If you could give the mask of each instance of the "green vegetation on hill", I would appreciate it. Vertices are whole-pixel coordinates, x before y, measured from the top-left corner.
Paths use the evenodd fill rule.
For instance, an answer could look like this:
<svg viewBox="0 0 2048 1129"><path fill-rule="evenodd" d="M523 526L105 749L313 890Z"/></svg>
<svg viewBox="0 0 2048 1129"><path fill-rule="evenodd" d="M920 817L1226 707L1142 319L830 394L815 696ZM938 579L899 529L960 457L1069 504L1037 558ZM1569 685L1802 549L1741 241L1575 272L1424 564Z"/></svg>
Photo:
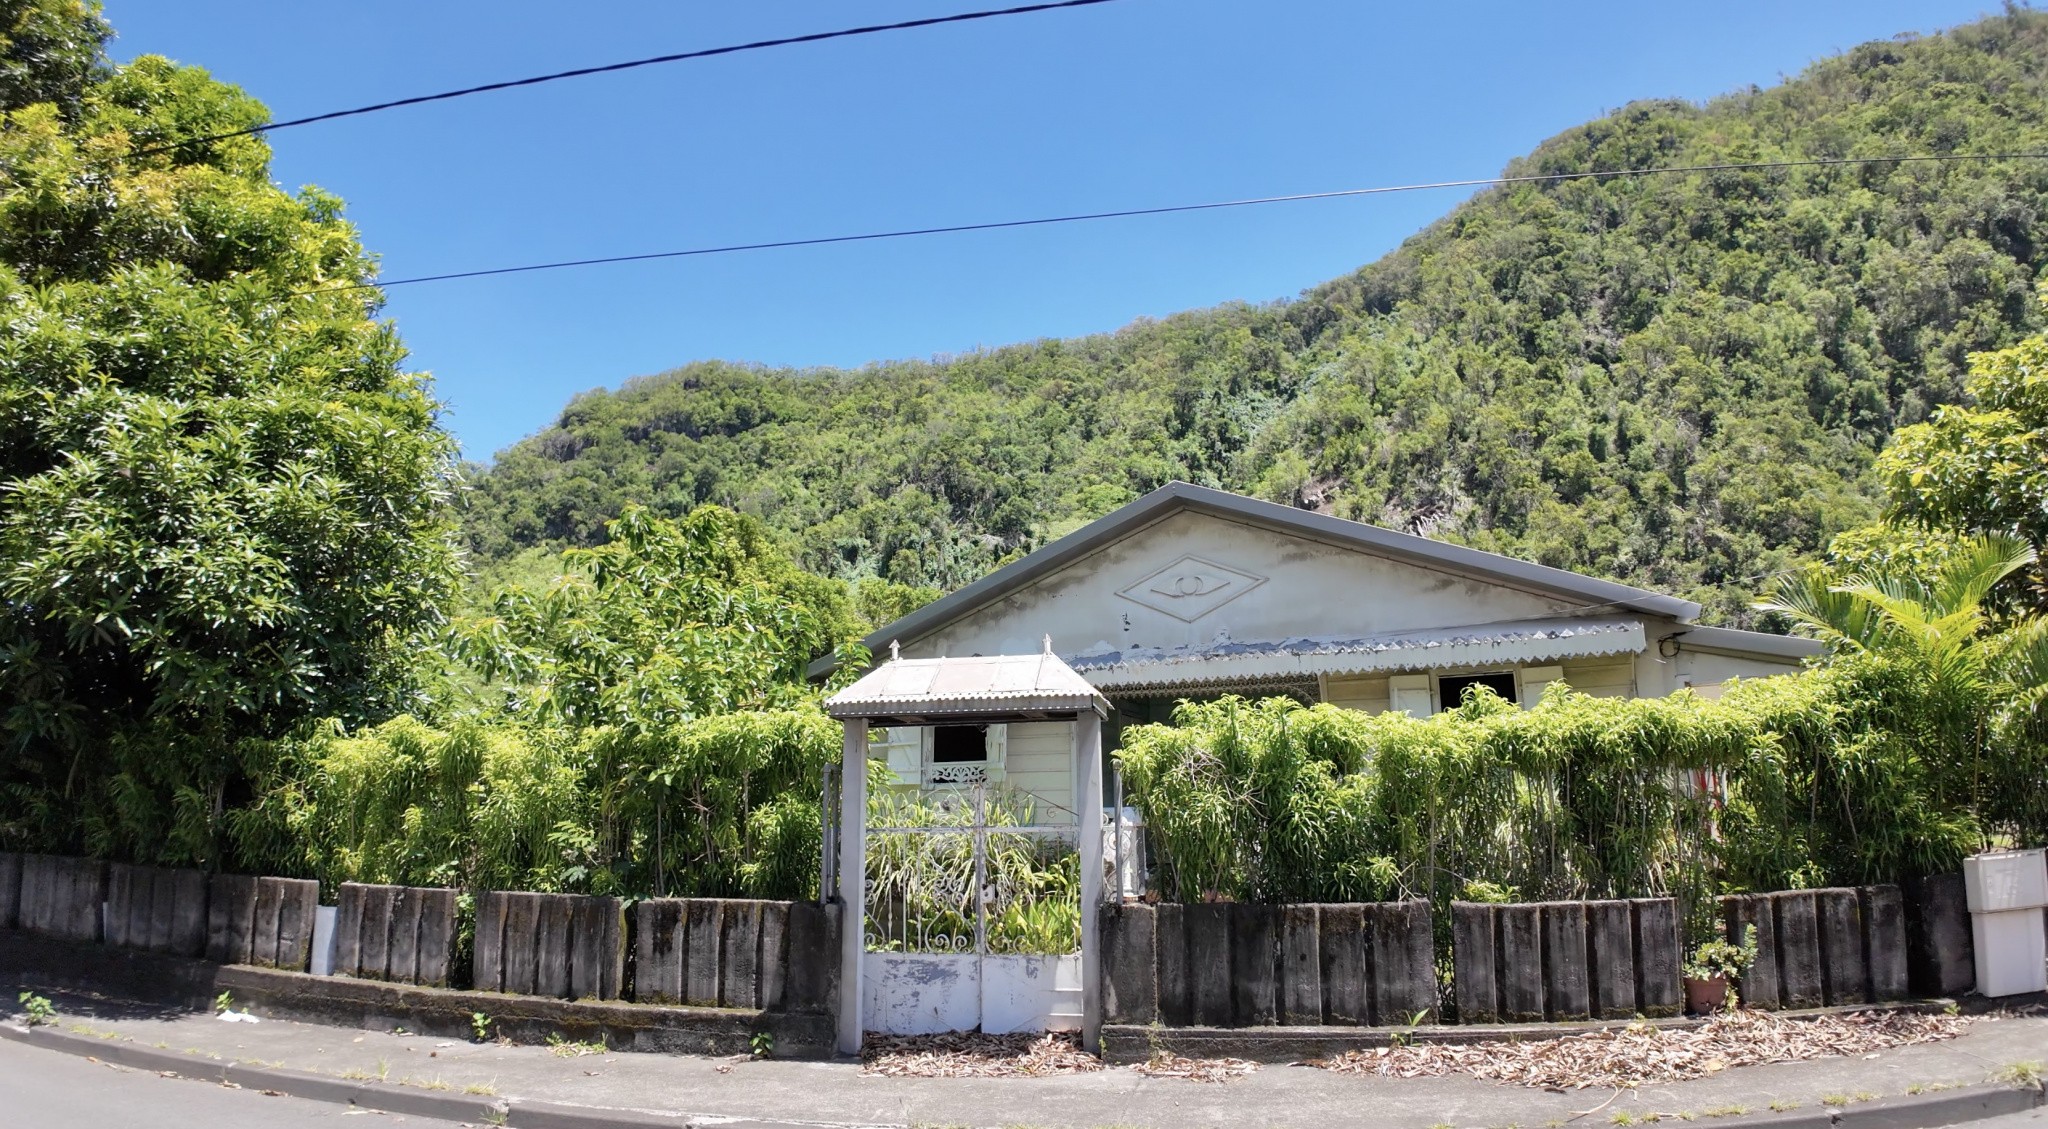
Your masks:
<svg viewBox="0 0 2048 1129"><path fill-rule="evenodd" d="M1380 261L1286 303L1218 307L1091 337L852 370L771 370L708 361L575 399L552 427L510 449L478 476L466 523L481 559L500 562L527 547L592 544L629 501L675 516L708 501L754 513L795 540L805 565L824 574L951 588L1168 480L1188 479L1683 594L1709 604L1709 618L1738 623L1763 576L1816 555L1836 532L1868 523L1879 507L1873 460L1889 433L1961 398L1967 353L2009 345L2040 321L2031 296L2048 239L2048 160L1989 160L1716 172L1519 185L1481 193ZM1645 101L1552 139L1507 170L1519 174L1891 154L2048 152L2048 16L2017 10L1940 36L1867 44L1778 86L1696 104Z"/></svg>

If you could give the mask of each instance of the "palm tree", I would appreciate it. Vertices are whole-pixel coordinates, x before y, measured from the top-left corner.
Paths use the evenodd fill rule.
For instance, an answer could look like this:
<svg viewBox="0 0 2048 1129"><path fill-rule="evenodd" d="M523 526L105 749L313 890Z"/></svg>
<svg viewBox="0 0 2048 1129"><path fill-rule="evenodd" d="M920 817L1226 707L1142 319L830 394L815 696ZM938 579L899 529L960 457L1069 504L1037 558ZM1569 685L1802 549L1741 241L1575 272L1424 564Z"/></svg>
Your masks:
<svg viewBox="0 0 2048 1129"><path fill-rule="evenodd" d="M1757 607L1789 616L1798 632L1822 640L1836 659L1864 654L1912 673L1920 687L1909 702L1885 703L1898 728L1915 736L1921 755L1938 775L1965 774L1973 808L2011 835L2031 840L2048 832L2048 687L2048 619L2032 614L2000 621L1987 603L1997 584L2036 562L2036 550L2015 536L1994 534L1965 537L1931 573L1917 574L1898 563L1879 565L1845 575L1821 566L1780 580Z"/></svg>

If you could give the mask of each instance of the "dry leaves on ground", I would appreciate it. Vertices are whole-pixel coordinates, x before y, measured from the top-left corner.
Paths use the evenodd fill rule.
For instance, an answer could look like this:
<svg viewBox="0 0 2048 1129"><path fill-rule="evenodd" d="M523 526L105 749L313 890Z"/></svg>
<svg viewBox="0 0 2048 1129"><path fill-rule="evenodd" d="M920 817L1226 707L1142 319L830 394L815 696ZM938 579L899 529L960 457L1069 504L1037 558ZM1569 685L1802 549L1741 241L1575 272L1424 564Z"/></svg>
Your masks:
<svg viewBox="0 0 2048 1129"><path fill-rule="evenodd" d="M952 1033L926 1036L886 1036L870 1034L865 1038L862 1053L864 1073L901 1077L1022 1077L1097 1071L1104 1068L1099 1058L1082 1050L1076 1033L990 1035L978 1033Z"/></svg>
<svg viewBox="0 0 2048 1129"><path fill-rule="evenodd" d="M1257 1064L1245 1060L1232 1058L1210 1059L1191 1059L1161 1051L1147 1062L1130 1066L1130 1070L1153 1077L1171 1077L1203 1082L1222 1082L1247 1075L1257 1070Z"/></svg>
<svg viewBox="0 0 2048 1129"><path fill-rule="evenodd" d="M1042 1034L1026 1033L1003 1035L960 1033L923 1036L866 1036L862 1054L865 1073L898 1077L1025 1077L1094 1072L1107 1069L1099 1057L1081 1050L1079 1036L1071 1031ZM1217 1083L1251 1073L1257 1065L1238 1059L1192 1059L1161 1052L1149 1062L1129 1068L1152 1077L1169 1077Z"/></svg>
<svg viewBox="0 0 2048 1129"><path fill-rule="evenodd" d="M1694 1029L1656 1028L1643 1024L1555 1039L1521 1042L1486 1042L1463 1045L1423 1044L1351 1052L1313 1065L1344 1072L1399 1077L1422 1077L1464 1073L1487 1079L1558 1090L1592 1087L1623 1087L1704 1077L1730 1067L1872 1053L1884 1049L1960 1036L1969 1021L1960 1017L1883 1010L1791 1020L1760 1011L1743 1011L1716 1018Z"/></svg>

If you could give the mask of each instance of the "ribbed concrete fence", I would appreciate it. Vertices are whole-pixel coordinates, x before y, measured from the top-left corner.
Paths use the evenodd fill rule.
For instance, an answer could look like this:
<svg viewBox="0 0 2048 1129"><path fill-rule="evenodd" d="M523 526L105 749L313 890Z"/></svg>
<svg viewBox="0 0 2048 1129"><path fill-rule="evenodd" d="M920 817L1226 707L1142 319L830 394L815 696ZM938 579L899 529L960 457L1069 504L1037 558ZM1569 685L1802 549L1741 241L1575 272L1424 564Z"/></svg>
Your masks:
<svg viewBox="0 0 2048 1129"><path fill-rule="evenodd" d="M1121 1024L1162 1023L1169 1026L1246 1027L1269 1025L1397 1025L1429 1020L1438 1005L1428 902L1267 906L1236 904L1107 906L1101 918L1105 1022Z"/></svg>
<svg viewBox="0 0 2048 1129"><path fill-rule="evenodd" d="M1516 904L1452 903L1454 982L1460 1023L1534 1022L1671 1016L1683 1009L1677 906L1669 899Z"/></svg>
<svg viewBox="0 0 2048 1129"><path fill-rule="evenodd" d="M94 860L32 854L19 856L18 928L28 932L69 941L97 942L102 939L101 911L106 891L107 864Z"/></svg>
<svg viewBox="0 0 2048 1129"><path fill-rule="evenodd" d="M208 935L206 957L218 963L254 965L303 972L309 967L320 885L314 880L215 874L208 880Z"/></svg>
<svg viewBox="0 0 2048 1129"><path fill-rule="evenodd" d="M625 926L623 901L613 897L492 891L478 896L473 980L478 989L570 999L618 1000L625 986Z"/></svg>
<svg viewBox="0 0 2048 1129"><path fill-rule="evenodd" d="M838 907L818 904L729 899L648 899L635 904L633 998L639 1002L751 1008L823 1013L833 1008L839 958Z"/></svg>
<svg viewBox="0 0 2048 1129"><path fill-rule="evenodd" d="M1908 997L1908 937L1905 900L1898 886L1875 886L1859 888L1834 888L1727 897L1720 900L1729 938L1752 936L1758 945L1756 959L1740 984L1744 1002L1756 1007L1794 1009L1896 1000Z"/></svg>
<svg viewBox="0 0 2048 1129"><path fill-rule="evenodd" d="M103 934L107 944L194 957L205 954L208 935L208 877L199 870L149 867L115 863L108 866Z"/></svg>
<svg viewBox="0 0 2048 1129"><path fill-rule="evenodd" d="M730 899L649 899L628 908L619 898L492 891L477 895L473 976L458 968L459 891L345 883L335 912L335 973L362 979L556 997L824 1015L835 1009L841 924L835 905ZM1438 1001L1437 953L1428 903L1269 905L1108 905L1101 916L1104 1017L1108 1023L1210 1028L1400 1026L1433 1020ZM319 896L317 883L0 852L0 930L299 972L309 968ZM1452 988L1462 1023L1523 1022L1672 1015L1681 1008L1678 910L1670 898L1501 905L1454 903L1451 908ZM1946 874L1909 885L1791 891L1722 898L1718 908L1732 936L1754 936L1758 958L1741 985L1745 1004L1788 1009L1960 994L1972 986L1970 932L1960 876Z"/></svg>
<svg viewBox="0 0 2048 1129"><path fill-rule="evenodd" d="M337 894L333 974L390 982L445 987L451 983L457 940L458 891L444 888L418 888L376 884L343 883Z"/></svg>

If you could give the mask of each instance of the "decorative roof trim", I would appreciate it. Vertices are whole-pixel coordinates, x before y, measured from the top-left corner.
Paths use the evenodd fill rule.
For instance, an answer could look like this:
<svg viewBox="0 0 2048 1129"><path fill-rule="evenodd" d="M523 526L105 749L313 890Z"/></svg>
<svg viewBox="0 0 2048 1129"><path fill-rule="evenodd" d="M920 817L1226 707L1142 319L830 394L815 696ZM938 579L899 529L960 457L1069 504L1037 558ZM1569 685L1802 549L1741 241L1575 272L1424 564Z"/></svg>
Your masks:
<svg viewBox="0 0 2048 1129"><path fill-rule="evenodd" d="M1306 678L1491 665L1543 663L1561 659L1632 655L1645 649L1645 630L1641 621L1568 619L1505 622L1464 627L1346 638L1296 638L1273 643L1218 643L1193 647L1074 657L1073 667L1100 690L1212 683L1288 677Z"/></svg>
<svg viewBox="0 0 2048 1129"><path fill-rule="evenodd" d="M1691 622L1702 608L1696 603L1618 583L1414 535L1280 505L1183 482L1173 482L870 634L863 641L872 652L893 641L910 644L951 622L1080 559L1142 527L1184 509L1286 531L1320 541L1463 576L1494 581L1515 588L1580 600L1590 609L1604 607ZM822 677L833 671L836 662L828 655L809 666L810 677Z"/></svg>

